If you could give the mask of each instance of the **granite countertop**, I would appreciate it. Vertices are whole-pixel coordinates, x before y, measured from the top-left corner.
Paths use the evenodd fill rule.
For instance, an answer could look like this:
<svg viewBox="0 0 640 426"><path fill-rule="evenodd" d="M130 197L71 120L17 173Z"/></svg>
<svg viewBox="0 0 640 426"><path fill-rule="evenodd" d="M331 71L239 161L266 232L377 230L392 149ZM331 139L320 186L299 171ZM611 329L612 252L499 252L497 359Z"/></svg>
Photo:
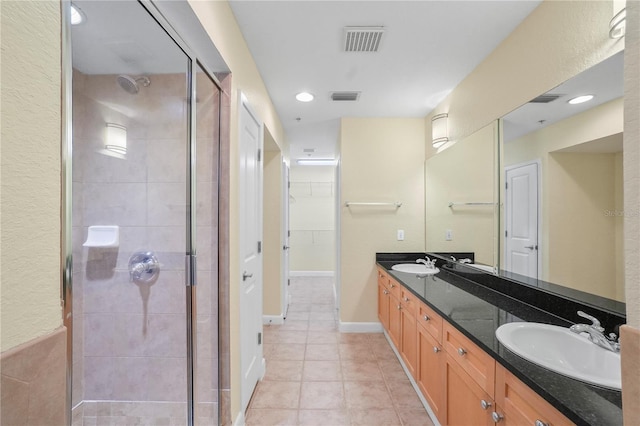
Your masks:
<svg viewBox="0 0 640 426"><path fill-rule="evenodd" d="M502 324L522 321L543 323L569 327L572 323L564 319L486 287L447 270L447 265L440 266L440 272L435 275L420 278L415 274L405 273L391 270L391 266L398 263L411 263L394 260L388 261L378 259L377 264L387 270L389 274L489 354L497 361L544 398L577 425L609 426L622 425L621 392L587 384L561 375L534 364L512 353L501 344L495 336L496 329Z"/></svg>

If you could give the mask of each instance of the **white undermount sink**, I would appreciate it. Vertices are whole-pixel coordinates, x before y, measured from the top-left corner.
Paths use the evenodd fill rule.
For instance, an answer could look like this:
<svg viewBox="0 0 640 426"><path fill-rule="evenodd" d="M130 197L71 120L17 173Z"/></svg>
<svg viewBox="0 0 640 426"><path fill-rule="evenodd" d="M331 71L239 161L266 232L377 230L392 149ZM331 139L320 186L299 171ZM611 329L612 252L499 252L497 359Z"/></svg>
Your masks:
<svg viewBox="0 0 640 426"><path fill-rule="evenodd" d="M421 275L428 275L435 274L439 272L439 268L428 268L423 264L408 264L399 264L393 265L391 269L395 271L410 273Z"/></svg>
<svg viewBox="0 0 640 426"><path fill-rule="evenodd" d="M496 338L507 348L518 355L534 363L563 375L585 382L617 390L621 390L621 371L619 354L600 347L590 341L586 336L571 332L568 328L538 323L516 322L502 325L496 331Z"/></svg>

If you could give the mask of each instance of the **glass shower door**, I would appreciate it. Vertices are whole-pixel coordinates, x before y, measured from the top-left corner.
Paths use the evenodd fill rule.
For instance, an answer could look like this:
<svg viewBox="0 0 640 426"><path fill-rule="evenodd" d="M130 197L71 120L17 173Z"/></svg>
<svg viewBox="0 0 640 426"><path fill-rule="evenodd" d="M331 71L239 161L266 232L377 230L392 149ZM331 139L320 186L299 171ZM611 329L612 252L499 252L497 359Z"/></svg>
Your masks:
<svg viewBox="0 0 640 426"><path fill-rule="evenodd" d="M135 1L75 1L86 21L72 28L73 76L73 344L73 423L122 424L186 424L188 408L187 294L185 260L190 229L188 154L189 58L144 8Z"/></svg>

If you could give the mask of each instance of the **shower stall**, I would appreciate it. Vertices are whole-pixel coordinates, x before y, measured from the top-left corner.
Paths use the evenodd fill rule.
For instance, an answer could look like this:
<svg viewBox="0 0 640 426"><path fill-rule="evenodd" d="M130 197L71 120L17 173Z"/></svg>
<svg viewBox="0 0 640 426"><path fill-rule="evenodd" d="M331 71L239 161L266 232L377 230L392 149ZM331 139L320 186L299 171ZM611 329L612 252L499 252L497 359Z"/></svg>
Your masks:
<svg viewBox="0 0 640 426"><path fill-rule="evenodd" d="M68 26L72 59L70 136L67 151L67 255L65 279L66 324L70 331L70 420L73 425L93 424L164 425L218 424L219 407L218 279L220 119L223 94L218 81L151 2L79 0L65 6L73 7L83 22Z"/></svg>

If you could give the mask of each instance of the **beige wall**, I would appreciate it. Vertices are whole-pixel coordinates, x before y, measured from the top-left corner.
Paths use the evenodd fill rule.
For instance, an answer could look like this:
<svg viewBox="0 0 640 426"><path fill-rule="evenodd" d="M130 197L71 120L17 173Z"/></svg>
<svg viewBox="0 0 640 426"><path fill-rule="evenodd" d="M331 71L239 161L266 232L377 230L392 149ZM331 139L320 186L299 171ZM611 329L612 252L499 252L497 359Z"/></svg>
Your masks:
<svg viewBox="0 0 640 426"><path fill-rule="evenodd" d="M5 351L20 344L52 332L62 324L61 306L60 239L61 226L60 193L61 165L60 161L61 141L61 129L60 2L45 2L1 1L2 96L1 218L2 234L1 257L1 351Z"/></svg>
<svg viewBox="0 0 640 426"><path fill-rule="evenodd" d="M278 151L266 151L264 155L263 171L264 181L264 217L263 244L264 248L263 269L263 315L278 316L283 315L282 296L282 277L281 273L282 251L282 240L281 215L283 199L282 180L282 154Z"/></svg>
<svg viewBox="0 0 640 426"><path fill-rule="evenodd" d="M438 252L470 251L475 253L475 262L494 266L497 259L497 251L494 242L496 234L495 206L460 206L448 207L449 202L493 202L497 186L495 169L498 144L498 121L494 122L428 159L425 169L426 213L426 250ZM453 239L448 242L445 237L446 230L452 230ZM464 174L459 170L464 164Z"/></svg>
<svg viewBox="0 0 640 426"><path fill-rule="evenodd" d="M579 174L585 179L593 178L590 185L583 185L572 192L562 190L573 184L574 178L569 178L558 160L567 157L570 153L552 153L600 139L619 137L623 129L623 101L621 97L504 144L504 167L540 159L541 169L542 238L541 243L542 279L615 299L623 300L623 289L622 264L616 261L616 250L620 251L621 241L616 242L616 237L620 232L621 220L603 215L605 210L622 210L622 196L621 187L616 191L615 171L622 172L620 164L616 170L613 155L601 155L595 160L596 154L584 154L599 166L605 179L611 178L608 190L601 187L604 180L596 180L595 170L590 173L585 163L581 166L572 167L573 174ZM593 270L588 259L593 256L576 256L574 251L568 251L567 238L578 247L592 247L593 255L609 265L611 269L599 268L599 276L590 278L587 272ZM604 274L613 271L617 276L615 282L606 289L588 282L605 278ZM583 197L587 191L596 200L586 205ZM600 237L609 242L608 246L599 245ZM574 209L571 214L567 207L574 203ZM569 215L579 213L580 221L576 221L576 216ZM585 275L576 272L579 268L585 271ZM594 229L601 233L597 238ZM503 263L505 253L501 253ZM612 282L609 277L605 282ZM571 200L566 198L572 194Z"/></svg>
<svg viewBox="0 0 640 426"><path fill-rule="evenodd" d="M336 245L335 207L336 201L335 166L297 166L291 168L290 177L290 228L291 232L290 245L290 271L335 271L336 255Z"/></svg>
<svg viewBox="0 0 640 426"><path fill-rule="evenodd" d="M341 212L340 270L341 286L340 318L342 322L377 322L377 285L375 269L375 252L424 251L424 120L416 118L343 118L341 124L340 144L341 168L340 208ZM344 207L345 201L360 202L403 202L402 207ZM396 232L399 228L405 230L405 241L396 241Z"/></svg>
<svg viewBox="0 0 640 426"><path fill-rule="evenodd" d="M239 306L240 271L239 258L239 182L238 167L239 163L238 142L239 127L238 100L240 91L246 96L252 108L262 121L285 156L289 155L282 125L231 9L227 1L205 1L191 0L189 3L232 73L230 133L230 251L230 330L231 340L230 344L231 376L231 416L234 421L240 411L240 374L239 363L240 357L239 326L240 317Z"/></svg>

